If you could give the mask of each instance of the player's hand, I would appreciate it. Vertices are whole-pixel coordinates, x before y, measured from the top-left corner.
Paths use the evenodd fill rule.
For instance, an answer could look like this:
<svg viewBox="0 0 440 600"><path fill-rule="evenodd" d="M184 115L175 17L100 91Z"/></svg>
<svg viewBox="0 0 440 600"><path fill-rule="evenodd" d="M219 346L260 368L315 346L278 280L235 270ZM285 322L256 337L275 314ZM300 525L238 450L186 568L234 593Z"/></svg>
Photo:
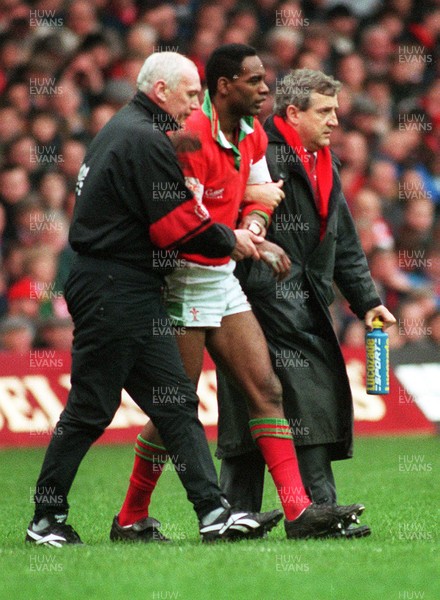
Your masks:
<svg viewBox="0 0 440 600"><path fill-rule="evenodd" d="M242 219L239 225L239 229L249 229L253 233L258 236L265 237L267 232L265 219L260 215L256 213L250 213Z"/></svg>
<svg viewBox="0 0 440 600"><path fill-rule="evenodd" d="M291 265L290 259L286 253L282 248L275 244L266 240L259 244L257 249L261 260L262 260L271 267L278 281L281 281L287 277L290 271Z"/></svg>
<svg viewBox="0 0 440 600"><path fill-rule="evenodd" d="M236 261L251 257L257 261L260 257L256 245L261 244L264 240L264 238L256 235L247 229L236 229L234 232L236 239L236 244L231 254L231 258Z"/></svg>
<svg viewBox="0 0 440 600"><path fill-rule="evenodd" d="M395 324L396 324L396 319L385 306L381 305L369 310L364 317L365 325L367 331L373 331L373 322L374 318L379 317L382 321L384 330Z"/></svg>
<svg viewBox="0 0 440 600"><path fill-rule="evenodd" d="M270 210L275 210L285 196L285 192L281 189L284 183L285 182L281 179L277 182L271 182L260 184L255 184L247 185L243 199L243 203L247 204L250 203L258 203L263 205Z"/></svg>

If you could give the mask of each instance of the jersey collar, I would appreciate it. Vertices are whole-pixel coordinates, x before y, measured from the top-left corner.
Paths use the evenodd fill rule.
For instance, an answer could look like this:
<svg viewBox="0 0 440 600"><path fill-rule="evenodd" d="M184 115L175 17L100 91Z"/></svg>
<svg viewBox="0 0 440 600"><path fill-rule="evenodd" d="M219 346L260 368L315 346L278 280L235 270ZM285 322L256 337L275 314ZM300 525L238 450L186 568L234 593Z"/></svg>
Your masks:
<svg viewBox="0 0 440 600"><path fill-rule="evenodd" d="M241 159L241 154L239 148L227 140L224 134L220 128L220 124L217 112L214 105L212 104L208 90L206 90L202 107L202 111L209 119L211 123L211 130L212 136L222 148L233 150L234 164L236 169L239 171ZM239 126L238 147L240 143L246 136L254 131L254 117L248 116L243 116L239 122Z"/></svg>

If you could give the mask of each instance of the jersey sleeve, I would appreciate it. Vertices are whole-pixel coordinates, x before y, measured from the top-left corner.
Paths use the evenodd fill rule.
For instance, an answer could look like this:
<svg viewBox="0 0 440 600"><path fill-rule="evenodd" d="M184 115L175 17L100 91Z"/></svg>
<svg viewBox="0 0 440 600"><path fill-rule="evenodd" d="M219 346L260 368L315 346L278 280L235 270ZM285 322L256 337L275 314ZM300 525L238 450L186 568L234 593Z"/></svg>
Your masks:
<svg viewBox="0 0 440 600"><path fill-rule="evenodd" d="M254 120L254 156L248 180L246 185L256 185L272 181L269 171L265 154L267 149L268 141L267 135L259 122L260 121ZM242 204L241 211L241 219L252 213L256 212L265 219L268 224L272 215L273 211L265 206L257 202L248 202Z"/></svg>
<svg viewBox="0 0 440 600"><path fill-rule="evenodd" d="M148 166L150 173L149 177L143 176L145 205L148 212L150 227L149 231L151 240L158 248L168 249L188 247L197 248L198 252L208 257L214 256L218 257L228 256L234 248L236 240L232 230L224 226L213 223L207 209L185 185L185 178L179 165L174 148L168 138L156 139L149 146Z"/></svg>
<svg viewBox="0 0 440 600"><path fill-rule="evenodd" d="M207 172L209 168L206 153L202 153L202 145L199 132L186 130L171 134L170 138L176 151L177 157L185 178L185 184L193 193L198 203L203 204L203 196Z"/></svg>
<svg viewBox="0 0 440 600"><path fill-rule="evenodd" d="M256 118L254 121L254 153L253 162L254 164L258 163L261 159L265 157L266 152L268 144L268 137L261 124Z"/></svg>
<svg viewBox="0 0 440 600"><path fill-rule="evenodd" d="M185 185L185 181L172 146L168 139L162 133L149 139L148 149L144 149L145 162L139 160L135 166L139 169L137 177L142 190L142 196L150 225L149 231L152 242L160 248L171 248L184 242L208 227L211 220L208 211L199 206L193 195Z"/></svg>

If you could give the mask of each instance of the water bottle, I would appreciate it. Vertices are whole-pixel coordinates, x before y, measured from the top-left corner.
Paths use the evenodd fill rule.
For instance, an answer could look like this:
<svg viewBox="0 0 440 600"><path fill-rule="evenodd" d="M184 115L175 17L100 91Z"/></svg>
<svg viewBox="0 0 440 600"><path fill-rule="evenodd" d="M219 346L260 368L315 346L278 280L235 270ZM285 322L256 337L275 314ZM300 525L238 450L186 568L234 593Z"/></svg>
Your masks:
<svg viewBox="0 0 440 600"><path fill-rule="evenodd" d="M366 390L368 394L389 394L389 337L387 333L383 331L383 323L381 319L377 317L373 320L373 331L366 333Z"/></svg>

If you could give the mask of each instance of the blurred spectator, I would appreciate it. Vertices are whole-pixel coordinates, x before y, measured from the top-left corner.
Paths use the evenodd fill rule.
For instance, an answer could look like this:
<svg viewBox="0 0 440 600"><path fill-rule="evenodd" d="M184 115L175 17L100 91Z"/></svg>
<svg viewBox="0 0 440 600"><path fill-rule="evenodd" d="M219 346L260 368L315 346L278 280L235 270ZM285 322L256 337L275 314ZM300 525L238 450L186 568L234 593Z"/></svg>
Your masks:
<svg viewBox="0 0 440 600"><path fill-rule="evenodd" d="M417 45L399 45L397 51L391 58L391 66L389 72L391 80L391 88L394 103L398 106L401 101L407 102L410 98L414 103L420 92L420 87L423 82L423 78L427 59L423 59L423 48Z"/></svg>
<svg viewBox="0 0 440 600"><path fill-rule="evenodd" d="M176 10L174 3L168 2L161 2L152 7L148 7L148 2L146 9L140 17L140 21L152 27L157 33L158 37L156 45L156 51L173 51L182 52L185 50L179 45L178 30L178 26Z"/></svg>
<svg viewBox="0 0 440 600"><path fill-rule="evenodd" d="M295 61L294 67L299 69L304 68L315 70L325 71L325 67L319 56L314 52L310 50L302 49L298 54ZM340 101L338 95L338 99L340 103ZM338 115L341 113L338 111Z"/></svg>
<svg viewBox="0 0 440 600"><path fill-rule="evenodd" d="M407 167L413 164L414 160L414 155L418 148L421 141L421 133L415 128L398 128L390 131L383 137L379 145L377 155L382 158L393 162L397 168L402 168Z"/></svg>
<svg viewBox="0 0 440 600"><path fill-rule="evenodd" d="M398 321L398 332L403 342L399 346L394 352L393 361L398 363L409 362L417 362L424 357L428 361L435 360L436 356L432 354L432 341L430 340L432 332L431 321L435 313L427 313L422 304L414 299L409 299L401 304L397 315ZM437 347L437 353L440 359L440 354Z"/></svg>
<svg viewBox="0 0 440 600"><path fill-rule="evenodd" d="M372 190L367 188L363 188L355 195L352 207L352 213L356 226L364 251L368 256L375 248L392 249L394 245L394 240L390 230L382 215L381 203L378 194Z"/></svg>
<svg viewBox="0 0 440 600"><path fill-rule="evenodd" d="M303 51L308 51L313 53L319 60L323 70L328 71L330 65L331 49L331 33L325 24L312 24L308 26L304 39L302 47Z"/></svg>
<svg viewBox="0 0 440 600"><path fill-rule="evenodd" d="M366 333L364 323L358 319L349 319L343 328L340 336L341 344L348 347L353 348L358 348L364 350L365 346L365 335Z"/></svg>
<svg viewBox="0 0 440 600"><path fill-rule="evenodd" d="M41 157L38 146L35 139L30 135L25 133L12 140L8 146L6 153L6 160L10 165L23 167L27 172L32 184L36 183L38 177L38 173L41 168Z"/></svg>
<svg viewBox="0 0 440 600"><path fill-rule="evenodd" d="M37 300L39 304L39 316L43 317L55 315L64 317L68 314L67 310L61 289L57 288L55 281L57 270L57 254L47 247L37 247L26 251L24 258L23 268L24 276L16 285L29 281L30 283L30 297Z"/></svg>
<svg viewBox="0 0 440 600"><path fill-rule="evenodd" d="M389 211L393 209L399 198L398 177L398 171L396 165L389 160L381 159L371 161L367 183L368 187L375 191L379 195L382 205L384 216L388 223L393 222L388 217Z"/></svg>
<svg viewBox="0 0 440 600"><path fill-rule="evenodd" d="M13 316L24 316L36 320L39 315L39 308L40 304L39 300L32 290L32 283L30 278L23 278L11 286L7 295L8 309L8 315Z"/></svg>
<svg viewBox="0 0 440 600"><path fill-rule="evenodd" d="M241 5L239 4L231 13L228 19L228 27L235 28L244 32L246 36L247 41L246 43L253 45L257 40L259 26L257 17L253 8L249 5Z"/></svg>
<svg viewBox="0 0 440 600"><path fill-rule="evenodd" d="M358 19L348 6L341 4L337 4L328 10L326 14L326 19L331 35L333 52L337 57L348 54L353 53L355 49L354 37L358 23Z"/></svg>
<svg viewBox="0 0 440 600"><path fill-rule="evenodd" d="M157 34L154 28L146 24L135 24L128 32L126 38L126 52L137 56L144 60L155 51L155 46L157 42Z"/></svg>
<svg viewBox="0 0 440 600"><path fill-rule="evenodd" d="M273 55L279 66L279 70L277 74L278 79L284 77L293 66L301 44L302 38L300 33L291 28L285 27L275 27L268 32L266 38L266 44L269 52Z"/></svg>
<svg viewBox="0 0 440 600"><path fill-rule="evenodd" d="M438 310L432 314L428 321L428 326L430 330L429 340L435 348L437 352L436 357L440 362L440 310Z"/></svg>
<svg viewBox="0 0 440 600"><path fill-rule="evenodd" d="M95 107L91 112L89 120L87 129L88 141L91 141L104 125L109 121L111 117L115 114L116 110L112 105L106 103L102 103Z"/></svg>
<svg viewBox="0 0 440 600"><path fill-rule="evenodd" d="M217 37L221 36L227 25L227 12L230 10L220 2L201 2L196 14L195 31L204 30L209 30L215 33ZM235 6L235 2L231 2L231 9Z"/></svg>
<svg viewBox="0 0 440 600"><path fill-rule="evenodd" d="M417 269L417 265L420 260L426 260L426 252L432 241L432 234L434 222L434 208L432 202L425 196L419 193L419 197L409 199L405 205L403 215L403 222L396 235L396 247L400 255L404 255L409 260L413 260L414 266L408 270Z"/></svg>
<svg viewBox="0 0 440 600"><path fill-rule="evenodd" d="M198 29L195 33L189 47L188 57L196 64L202 84L205 82L205 69L206 63L211 53L213 48L219 45L219 36L218 32L212 29Z"/></svg>
<svg viewBox="0 0 440 600"><path fill-rule="evenodd" d="M67 11L66 26L73 34L75 36L77 44L88 35L97 32L100 28L97 13L97 9L93 2L89 2L85 0L73 0L68 7Z"/></svg>
<svg viewBox="0 0 440 600"><path fill-rule="evenodd" d="M408 22L411 16L413 8L413 0L385 0L385 7L390 10L400 18L404 22Z"/></svg>
<svg viewBox="0 0 440 600"><path fill-rule="evenodd" d="M383 301L389 306L391 311L395 312L400 303L411 293L414 288L409 276L403 269L399 267L399 258L397 252L392 249L375 248L371 253L369 257L369 264L372 276L375 282Z"/></svg>
<svg viewBox="0 0 440 600"><path fill-rule="evenodd" d="M437 309L440 309L440 245L433 245L428 251L426 255L426 260L422 266L422 271L426 284L434 293Z"/></svg>
<svg viewBox="0 0 440 600"><path fill-rule="evenodd" d="M73 324L70 317L58 318L60 317L50 317L40 321L38 325L36 346L41 347L50 348L54 350L63 351L69 351L71 348L73 336Z"/></svg>
<svg viewBox="0 0 440 600"><path fill-rule="evenodd" d="M65 176L68 185L76 183L77 176L85 155L86 149L85 144L72 138L70 139L66 139L63 143L60 150L60 154L62 158L59 165L60 170Z"/></svg>
<svg viewBox="0 0 440 600"><path fill-rule="evenodd" d="M2 269L9 286L13 285L17 281L23 276L23 269L25 249L15 241L8 241L4 248Z"/></svg>
<svg viewBox="0 0 440 600"><path fill-rule="evenodd" d="M390 127L393 115L393 102L391 92L390 83L386 77L368 77L365 82L365 89L366 95L374 104L376 112L379 118L379 122L378 127L380 132L385 133Z"/></svg>
<svg viewBox="0 0 440 600"><path fill-rule="evenodd" d="M35 335L35 329L31 320L26 319L25 317L12 316L4 318L0 322L0 351L5 351L23 353L27 352L32 349Z"/></svg>
<svg viewBox="0 0 440 600"><path fill-rule="evenodd" d="M46 149L46 154L57 154L61 141L61 124L57 116L47 111L36 111L32 119L31 126L31 133L38 146L42 147ZM46 168L51 165L49 160Z"/></svg>
<svg viewBox="0 0 440 600"><path fill-rule="evenodd" d="M14 106L8 105L0 106L0 144L4 144L9 142L24 132L25 126L25 120L18 110Z"/></svg>
<svg viewBox="0 0 440 600"><path fill-rule="evenodd" d="M382 76L387 74L389 70L391 56L394 49L391 36L389 32L384 27L373 25L363 30L361 37L360 50L364 57L367 73L370 76Z"/></svg>
<svg viewBox="0 0 440 600"><path fill-rule="evenodd" d="M0 172L0 203L4 207L6 218L6 225L3 232L4 240L11 240L16 238L16 229L14 221L14 215L15 207L29 195L31 189L31 185L29 177L24 167L20 166L6 166Z"/></svg>
<svg viewBox="0 0 440 600"><path fill-rule="evenodd" d="M55 171L49 171L41 177L38 187L39 197L41 200L42 206L47 209L62 210L64 207L67 195L67 185L66 180L62 173Z"/></svg>
<svg viewBox="0 0 440 600"><path fill-rule="evenodd" d="M22 247L31 248L39 244L40 242L41 231L44 226L44 210L36 198L29 197L18 204L14 210L14 226L16 239Z"/></svg>
<svg viewBox="0 0 440 600"><path fill-rule="evenodd" d="M353 102L351 108L351 127L363 134L367 142L369 150L372 154L376 152L382 135L385 134L390 127L390 120L385 115L381 117L377 106L374 101L365 94L361 94L356 97Z"/></svg>
<svg viewBox="0 0 440 600"><path fill-rule="evenodd" d="M85 130L85 118L83 114L84 107L81 92L77 84L70 80L60 80L56 88L56 92L49 97L50 107L63 121L68 135L77 135L82 134Z"/></svg>
<svg viewBox="0 0 440 600"><path fill-rule="evenodd" d="M351 131L345 134L343 138L342 147L339 155L342 162L342 167L340 171L341 181L347 201L351 205L354 197L364 185L366 181L369 155L367 142L365 137L361 132Z"/></svg>
<svg viewBox="0 0 440 600"><path fill-rule="evenodd" d="M336 76L349 90L352 95L355 96L363 91L366 75L366 71L364 61L362 57L359 53L353 52L353 53L342 56L338 61L336 68Z"/></svg>
<svg viewBox="0 0 440 600"><path fill-rule="evenodd" d="M19 81L11 81L8 85L5 94L7 99L22 116L25 116L29 114L32 108L32 98L29 93L29 86L27 82L18 80Z"/></svg>

